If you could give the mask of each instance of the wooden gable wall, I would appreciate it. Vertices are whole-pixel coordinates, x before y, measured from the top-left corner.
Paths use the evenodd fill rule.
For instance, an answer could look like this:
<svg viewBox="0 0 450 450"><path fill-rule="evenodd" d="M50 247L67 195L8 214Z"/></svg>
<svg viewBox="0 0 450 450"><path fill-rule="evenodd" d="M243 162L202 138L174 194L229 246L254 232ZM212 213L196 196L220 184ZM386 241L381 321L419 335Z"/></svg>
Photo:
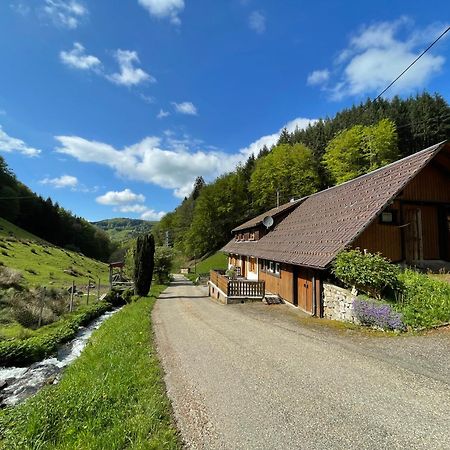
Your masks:
<svg viewBox="0 0 450 450"><path fill-rule="evenodd" d="M351 247L365 249L371 252L380 252L394 262L405 260L405 237L408 220L408 209L420 210L422 233L423 259L428 260L442 259L442 253L440 246L440 212L445 205L450 205L450 153L446 151L440 154L412 180L386 210L396 211L397 219L397 224L382 224L378 216L370 225L354 242Z"/></svg>

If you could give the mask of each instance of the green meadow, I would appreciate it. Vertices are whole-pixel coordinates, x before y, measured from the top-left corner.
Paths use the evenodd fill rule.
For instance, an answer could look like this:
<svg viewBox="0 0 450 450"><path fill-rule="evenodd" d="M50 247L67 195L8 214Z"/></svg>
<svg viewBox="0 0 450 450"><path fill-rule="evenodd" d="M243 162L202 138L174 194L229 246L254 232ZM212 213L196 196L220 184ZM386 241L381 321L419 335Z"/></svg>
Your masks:
<svg viewBox="0 0 450 450"><path fill-rule="evenodd" d="M99 276L102 284L108 284L108 265L89 258L79 253L57 247L50 244L3 219L0 218L0 264L12 269L20 271L27 286L31 287L42 286L61 288L68 288L73 280L77 286L87 285L88 277L96 282Z"/></svg>

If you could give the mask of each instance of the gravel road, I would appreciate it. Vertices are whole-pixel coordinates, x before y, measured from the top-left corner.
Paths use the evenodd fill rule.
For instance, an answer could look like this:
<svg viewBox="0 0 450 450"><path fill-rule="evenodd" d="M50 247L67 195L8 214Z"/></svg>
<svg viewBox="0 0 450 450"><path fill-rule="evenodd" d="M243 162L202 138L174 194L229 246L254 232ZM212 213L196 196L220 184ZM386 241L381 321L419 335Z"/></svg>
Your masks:
<svg viewBox="0 0 450 450"><path fill-rule="evenodd" d="M266 306L261 303L240 305L221 305L208 298L206 288L194 286L179 275L154 306L153 319L159 354L164 368L168 394L172 402L177 423L187 448L212 449L450 449L450 333L445 331L422 336L400 337L382 337L336 327L316 320L306 319L297 310L285 305Z"/></svg>

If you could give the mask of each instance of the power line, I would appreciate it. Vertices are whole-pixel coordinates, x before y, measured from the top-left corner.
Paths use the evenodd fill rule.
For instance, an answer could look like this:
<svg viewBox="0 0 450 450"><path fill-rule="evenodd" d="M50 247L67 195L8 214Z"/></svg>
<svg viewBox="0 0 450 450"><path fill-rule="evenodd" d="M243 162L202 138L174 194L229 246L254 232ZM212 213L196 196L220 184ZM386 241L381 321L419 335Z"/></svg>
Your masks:
<svg viewBox="0 0 450 450"><path fill-rule="evenodd" d="M412 62L408 65L408 67L401 72L380 94L376 97L374 101L378 100L390 87L408 71L417 61L435 45L449 30L450 32L450 26L440 34L440 35Z"/></svg>

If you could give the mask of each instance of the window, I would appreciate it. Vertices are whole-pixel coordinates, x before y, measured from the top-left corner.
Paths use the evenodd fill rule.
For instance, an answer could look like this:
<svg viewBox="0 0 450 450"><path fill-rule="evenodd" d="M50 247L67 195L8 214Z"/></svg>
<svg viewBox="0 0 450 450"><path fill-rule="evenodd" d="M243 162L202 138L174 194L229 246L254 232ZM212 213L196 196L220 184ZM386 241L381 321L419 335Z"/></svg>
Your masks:
<svg viewBox="0 0 450 450"><path fill-rule="evenodd" d="M275 263L275 274L279 274L280 272L280 265L279 263Z"/></svg>
<svg viewBox="0 0 450 450"><path fill-rule="evenodd" d="M255 262L256 264L255 258L251 257L249 258L250 270L252 272L256 272L255 266Z"/></svg>
<svg viewBox="0 0 450 450"><path fill-rule="evenodd" d="M396 224L397 222L397 211L393 210L386 210L381 213L380 218L380 223L385 224Z"/></svg>
<svg viewBox="0 0 450 450"><path fill-rule="evenodd" d="M249 234L249 239L250 241L254 241L255 239L255 234L256 233L252 232Z"/></svg>
<svg viewBox="0 0 450 450"><path fill-rule="evenodd" d="M273 273L274 271L274 265L273 261L270 261L269 264L269 268L268 270Z"/></svg>

